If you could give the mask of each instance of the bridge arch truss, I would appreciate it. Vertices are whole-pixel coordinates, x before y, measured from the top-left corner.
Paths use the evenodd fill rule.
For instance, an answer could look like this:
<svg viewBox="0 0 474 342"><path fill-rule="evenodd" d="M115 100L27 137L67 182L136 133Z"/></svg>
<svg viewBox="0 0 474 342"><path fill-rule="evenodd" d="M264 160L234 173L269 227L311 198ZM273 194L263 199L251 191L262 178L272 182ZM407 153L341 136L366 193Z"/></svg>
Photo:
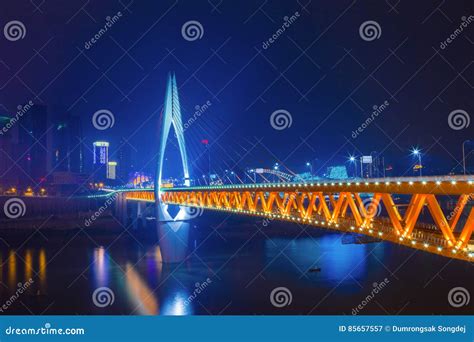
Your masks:
<svg viewBox="0 0 474 342"><path fill-rule="evenodd" d="M405 185L374 182L348 185L344 183L335 183L317 186L309 184L263 184L251 185L170 189L163 192L161 199L164 203L196 207L295 222L348 232L358 233L457 259L473 260L473 252L469 248L474 227L474 209L468 205L474 198L472 182L464 184L450 183L441 185L433 182L431 189L427 182L416 184L409 182ZM457 204L448 216L444 215L440 202L440 195L457 196ZM423 208L427 209L433 223L427 224L421 222ZM401 195L409 201L401 203L398 199ZM460 222L463 212L467 218L465 222ZM377 216L382 210L385 217Z"/></svg>

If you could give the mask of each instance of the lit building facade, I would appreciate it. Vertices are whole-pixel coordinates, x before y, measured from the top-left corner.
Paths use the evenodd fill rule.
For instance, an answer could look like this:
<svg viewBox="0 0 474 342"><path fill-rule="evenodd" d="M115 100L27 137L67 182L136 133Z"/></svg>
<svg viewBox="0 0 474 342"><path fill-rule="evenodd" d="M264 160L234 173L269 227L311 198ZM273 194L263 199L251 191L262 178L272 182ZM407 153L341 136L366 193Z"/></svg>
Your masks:
<svg viewBox="0 0 474 342"><path fill-rule="evenodd" d="M103 180L107 178L107 170L109 159L108 161L109 155L109 143L104 141L97 141L93 143L93 164L94 174L95 178L99 180Z"/></svg>
<svg viewBox="0 0 474 342"><path fill-rule="evenodd" d="M109 161L107 164L107 173L106 178L110 180L115 180L117 177L116 168L117 170L117 162L113 161Z"/></svg>

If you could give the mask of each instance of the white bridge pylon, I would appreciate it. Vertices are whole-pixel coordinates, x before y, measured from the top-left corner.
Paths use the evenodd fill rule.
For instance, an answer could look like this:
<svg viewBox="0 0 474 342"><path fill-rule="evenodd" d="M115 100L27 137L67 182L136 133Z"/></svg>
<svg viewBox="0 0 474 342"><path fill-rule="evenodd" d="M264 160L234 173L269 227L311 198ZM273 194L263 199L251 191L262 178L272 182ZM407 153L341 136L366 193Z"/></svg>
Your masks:
<svg viewBox="0 0 474 342"><path fill-rule="evenodd" d="M184 221L192 218L188 211L187 207L181 206L177 215L173 218L168 211L168 205L162 203L161 198L161 190L163 171L164 156L169 135L172 125L176 135L180 153L183 170L185 186L190 186L190 177L188 161L182 121L181 110L175 74L169 74L164 105L160 120L160 139L158 159L158 165L157 174L155 182L155 195L157 207L158 220L162 222L167 222L172 230L176 232L183 225Z"/></svg>

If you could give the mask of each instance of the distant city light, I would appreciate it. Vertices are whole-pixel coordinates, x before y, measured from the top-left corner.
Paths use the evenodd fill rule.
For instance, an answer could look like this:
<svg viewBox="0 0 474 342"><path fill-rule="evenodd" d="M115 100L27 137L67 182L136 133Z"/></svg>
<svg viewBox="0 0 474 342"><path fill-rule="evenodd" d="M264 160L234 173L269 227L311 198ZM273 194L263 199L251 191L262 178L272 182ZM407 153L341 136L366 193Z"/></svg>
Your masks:
<svg viewBox="0 0 474 342"><path fill-rule="evenodd" d="M102 147L107 147L109 146L109 142L101 141L95 141L97 142L93 142L94 147L95 146Z"/></svg>
<svg viewBox="0 0 474 342"><path fill-rule="evenodd" d="M118 164L116 161L110 161L107 163L106 178L108 179L115 180L116 178L116 168Z"/></svg>
<svg viewBox="0 0 474 342"><path fill-rule="evenodd" d="M419 170L419 176L422 176L422 169L424 166L422 165L421 156L421 150L417 147L412 147L411 152L412 155L418 158L418 164L413 167L413 170Z"/></svg>
<svg viewBox="0 0 474 342"><path fill-rule="evenodd" d="M92 143L94 148L93 151L93 164L96 165L107 165L108 161L108 155L109 143L104 141L97 141Z"/></svg>

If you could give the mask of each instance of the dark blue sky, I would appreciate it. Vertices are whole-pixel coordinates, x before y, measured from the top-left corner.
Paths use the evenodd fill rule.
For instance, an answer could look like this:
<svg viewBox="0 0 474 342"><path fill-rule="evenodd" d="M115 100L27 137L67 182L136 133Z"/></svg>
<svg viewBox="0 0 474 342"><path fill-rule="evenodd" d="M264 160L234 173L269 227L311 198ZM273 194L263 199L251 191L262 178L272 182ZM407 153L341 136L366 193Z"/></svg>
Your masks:
<svg viewBox="0 0 474 342"><path fill-rule="evenodd" d="M192 161L202 152L201 138L209 139L216 168L270 166L277 160L296 171L303 171L306 160L317 158L315 169L344 162L349 153L360 154L382 151L387 164L393 164L397 174L404 174L410 166L409 148L416 144L423 149L427 173L445 173L461 161L461 142L472 137L474 123L458 131L449 127L448 116L454 110L464 110L470 119L474 112L473 89L473 64L474 23L470 23L444 50L439 47L462 23L462 18L474 14L472 1L332 1L148 1L38 1L20 0L1 4L0 21L1 27L13 20L20 20L26 28L26 38L15 41L0 38L0 104L3 112L12 112L17 106L30 100L47 104L53 112L67 111L82 118L88 147L95 140L110 140L114 151L122 137L128 139L135 152L136 165L152 172L158 139L156 135L159 113L164 99L166 79L169 70L176 73L183 109L184 122L193 116L195 106L213 103L185 133ZM92 124L92 115L99 109L109 109L115 116L115 126L100 132ZM275 130L270 123L270 115L279 108L291 113L292 125L284 130ZM202 38L191 42L183 38L180 28L190 20L198 21L203 27ZM359 28L365 21L376 21L381 29L380 38L368 42L360 37ZM106 17L121 11L122 17L87 50L84 45L106 24ZM354 139L353 133L370 115L374 105L381 106L387 100L389 106ZM265 50L262 44L282 27L285 16L291 17L296 11L301 15ZM195 166L198 170L203 162L198 160Z"/></svg>

